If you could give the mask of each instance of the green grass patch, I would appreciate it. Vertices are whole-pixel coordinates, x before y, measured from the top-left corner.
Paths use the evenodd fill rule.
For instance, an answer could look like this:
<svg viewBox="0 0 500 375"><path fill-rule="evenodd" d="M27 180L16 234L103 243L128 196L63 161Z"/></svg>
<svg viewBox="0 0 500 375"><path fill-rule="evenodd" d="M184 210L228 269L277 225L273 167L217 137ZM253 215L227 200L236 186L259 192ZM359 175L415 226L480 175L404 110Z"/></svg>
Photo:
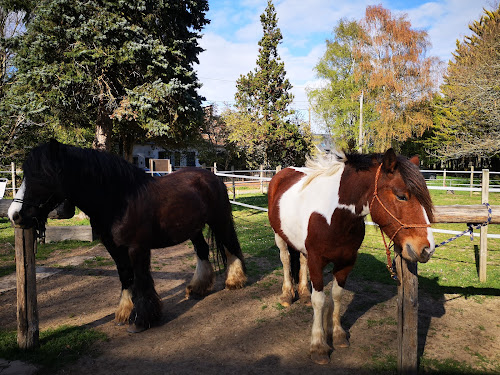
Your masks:
<svg viewBox="0 0 500 375"><path fill-rule="evenodd" d="M40 332L40 348L32 350L23 350L18 348L17 341L17 333L14 331L0 331L0 357L10 361L19 360L43 367L43 373L52 373L57 370L70 363L74 362L83 355L93 355L98 354L94 346L97 342L107 340L107 336L103 333L96 330L83 327L71 326L62 326L55 329L50 329Z"/></svg>
<svg viewBox="0 0 500 375"><path fill-rule="evenodd" d="M441 360L439 359L430 359L423 356L420 361L419 373L426 374L454 375L456 374L479 375L489 375L498 374L500 369L499 366L495 369L490 370L473 368L472 366L465 362L460 361L453 358L449 358Z"/></svg>
<svg viewBox="0 0 500 375"><path fill-rule="evenodd" d="M111 266L115 265L114 260L108 257L96 256L91 259L85 260L84 263L84 267L102 267ZM157 267L155 268L159 269L162 267ZM158 264L157 261L156 264Z"/></svg>

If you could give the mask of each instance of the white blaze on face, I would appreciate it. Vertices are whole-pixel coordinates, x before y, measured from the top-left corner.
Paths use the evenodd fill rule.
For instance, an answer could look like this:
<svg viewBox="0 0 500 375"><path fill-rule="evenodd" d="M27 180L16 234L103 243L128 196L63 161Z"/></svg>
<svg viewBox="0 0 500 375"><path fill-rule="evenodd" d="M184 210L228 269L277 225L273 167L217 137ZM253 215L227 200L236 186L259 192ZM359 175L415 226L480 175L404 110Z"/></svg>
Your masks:
<svg viewBox="0 0 500 375"><path fill-rule="evenodd" d="M22 201L24 197L25 191L25 182L24 179L18 191L15 196L15 200L19 200L18 201L14 201L10 206L8 210L8 215L9 219L13 222L13 215L21 210L22 206Z"/></svg>
<svg viewBox="0 0 500 375"><path fill-rule="evenodd" d="M429 249L431 256L434 252L435 250L435 243L432 228L429 226L427 229L427 238L430 245L429 244L430 249ZM426 223L430 225L430 221L429 220L426 212L424 208L423 209L424 216Z"/></svg>

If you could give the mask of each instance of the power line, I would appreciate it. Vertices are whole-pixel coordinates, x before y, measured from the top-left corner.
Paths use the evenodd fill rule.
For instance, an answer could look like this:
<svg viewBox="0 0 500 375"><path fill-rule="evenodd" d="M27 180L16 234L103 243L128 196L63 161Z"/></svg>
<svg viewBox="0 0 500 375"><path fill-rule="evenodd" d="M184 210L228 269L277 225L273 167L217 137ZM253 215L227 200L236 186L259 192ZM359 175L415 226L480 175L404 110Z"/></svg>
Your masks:
<svg viewBox="0 0 500 375"><path fill-rule="evenodd" d="M236 81L234 80L224 79L218 78L202 77L200 76L197 78L202 79L216 81L227 82L231 83L235 83L236 85ZM291 88L308 88L308 86L296 85L292 85L293 87Z"/></svg>

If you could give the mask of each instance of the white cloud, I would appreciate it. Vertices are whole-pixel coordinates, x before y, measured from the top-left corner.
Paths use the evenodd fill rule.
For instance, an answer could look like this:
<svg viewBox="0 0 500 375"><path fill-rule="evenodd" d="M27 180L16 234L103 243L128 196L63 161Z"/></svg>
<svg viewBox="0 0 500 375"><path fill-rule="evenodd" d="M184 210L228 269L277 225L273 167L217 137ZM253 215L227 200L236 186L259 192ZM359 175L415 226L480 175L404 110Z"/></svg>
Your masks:
<svg viewBox="0 0 500 375"><path fill-rule="evenodd" d="M465 0L447 0L441 1L428 2L416 8L407 10L409 18L414 28L425 29L428 33L432 47L428 52L428 56L436 56L446 63L451 58L451 54L456 48L456 40L463 40L464 36L472 34L467 26L475 20L479 20L483 12L483 7L488 8L489 0L481 0L477 1Z"/></svg>
<svg viewBox="0 0 500 375"><path fill-rule="evenodd" d="M206 33L202 38L200 44L205 50L199 57L200 63L197 68L198 76L203 85L200 90L200 94L206 97L208 102L218 102L219 105L224 101L234 101L235 83L241 74L246 74L254 67L257 54L257 47L256 43L236 43L230 42L219 36L211 33Z"/></svg>
<svg viewBox="0 0 500 375"><path fill-rule="evenodd" d="M260 17L266 6L268 0L246 0L236 2L232 1L219 1L208 16L212 21L200 43L205 50L200 56L200 64L197 68L200 81L204 84L200 92L209 102L233 102L234 98L236 81L241 74L246 74L255 68L258 51L258 42L262 36ZM366 6L375 3L370 0L274 0L278 18L278 23L284 38L279 47L279 53L284 62L288 78L294 87L292 91L295 97L293 107L304 110L308 108L306 87L319 84L315 76L313 68L325 51L325 40L332 37L332 30L341 18L360 19L364 16ZM455 41L469 35L468 24L480 18L483 6L487 7L491 0L431 0L419 5L412 5L412 1L407 1L404 8L394 9L390 0L382 0L383 6L395 13L402 12L406 13L414 28L427 30L433 48L428 52L428 56L436 56L447 62L455 48ZM308 116L307 110L302 112L306 120Z"/></svg>

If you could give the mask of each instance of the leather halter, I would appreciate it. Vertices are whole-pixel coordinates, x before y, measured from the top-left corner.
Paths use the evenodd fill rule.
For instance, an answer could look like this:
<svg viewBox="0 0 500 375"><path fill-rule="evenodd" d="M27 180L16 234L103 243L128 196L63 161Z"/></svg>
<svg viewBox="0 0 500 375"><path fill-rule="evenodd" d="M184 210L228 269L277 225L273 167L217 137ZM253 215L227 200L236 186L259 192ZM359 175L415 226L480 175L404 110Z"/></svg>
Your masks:
<svg viewBox="0 0 500 375"><path fill-rule="evenodd" d="M420 228L426 228L432 226L429 224L406 224L402 222L392 213L388 209L381 200L378 194L378 182L380 175L382 165L381 163L377 169L375 180L373 197L370 203L369 207L371 213L372 205L376 199L381 206L399 225L399 227L392 236L389 241L389 246L387 243L382 228L380 227L382 238L386 249L387 261L387 267L393 279L397 280L397 276L392 264L390 247L391 248L394 243L393 240L398 233L401 229Z"/></svg>

